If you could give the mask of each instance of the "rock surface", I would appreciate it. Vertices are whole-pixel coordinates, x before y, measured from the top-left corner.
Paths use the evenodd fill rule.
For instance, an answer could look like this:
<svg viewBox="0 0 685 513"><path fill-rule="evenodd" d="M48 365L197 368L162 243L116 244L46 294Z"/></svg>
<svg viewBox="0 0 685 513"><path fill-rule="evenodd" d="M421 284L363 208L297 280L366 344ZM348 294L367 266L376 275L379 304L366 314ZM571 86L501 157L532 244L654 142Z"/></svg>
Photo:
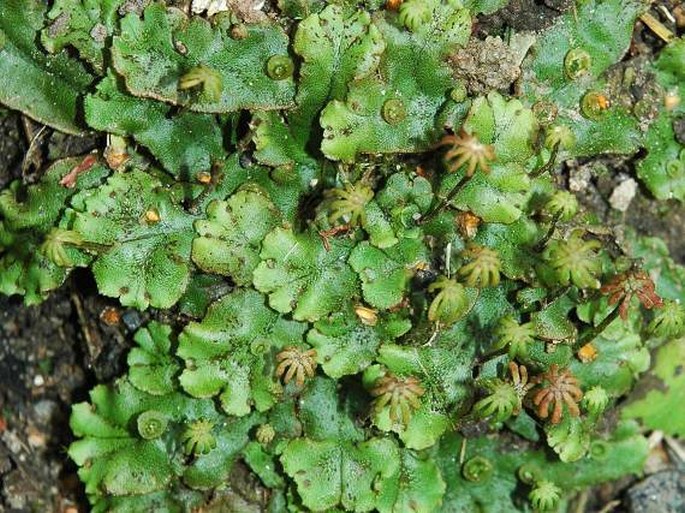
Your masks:
<svg viewBox="0 0 685 513"><path fill-rule="evenodd" d="M629 490L628 494L629 500L629 513L685 513L685 472L674 470L662 472L652 475Z"/></svg>

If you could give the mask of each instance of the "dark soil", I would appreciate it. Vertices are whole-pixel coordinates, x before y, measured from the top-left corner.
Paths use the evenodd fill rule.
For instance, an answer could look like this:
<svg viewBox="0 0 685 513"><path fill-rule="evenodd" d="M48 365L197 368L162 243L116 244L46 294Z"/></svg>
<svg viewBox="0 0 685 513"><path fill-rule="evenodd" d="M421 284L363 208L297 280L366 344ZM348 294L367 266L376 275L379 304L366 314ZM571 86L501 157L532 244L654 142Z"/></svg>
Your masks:
<svg viewBox="0 0 685 513"><path fill-rule="evenodd" d="M97 295L90 275L76 272L63 287L39 306L25 307L20 298L0 296L0 512L73 512L86 510L80 482L66 454L71 438L68 421L72 404L87 399L87 391L97 380L106 381L123 372L123 358L128 346L127 327L123 320L112 327L100 320L100 314L110 303ZM47 161L88 152L99 143L94 138L78 138L55 133L17 115L3 111L0 115L0 189L16 178L30 183L45 167ZM135 312L124 317L133 322L141 316Z"/></svg>
<svg viewBox="0 0 685 513"><path fill-rule="evenodd" d="M42 305L26 308L18 297L0 296L0 511L66 511L69 505L85 504L75 469L66 456L66 447L72 442L68 422L71 405L87 399L87 391L97 382L106 382L123 373L131 333L145 321L144 317L136 311L120 309L112 302L97 295L89 275L76 273L57 293L52 294Z"/></svg>
<svg viewBox="0 0 685 513"><path fill-rule="evenodd" d="M21 129L19 116L10 114L6 111L0 110L0 189L3 189L17 174L12 172L19 170L28 145Z"/></svg>
<svg viewBox="0 0 685 513"><path fill-rule="evenodd" d="M74 468L67 463L65 449L69 442L68 418L71 403L83 398L86 382L86 372L76 331L78 325L73 322L73 309L65 290L54 295L38 307L26 308L16 300L0 297L0 403L3 424L0 437L0 511L3 505L11 511L62 511L77 498L79 485Z"/></svg>

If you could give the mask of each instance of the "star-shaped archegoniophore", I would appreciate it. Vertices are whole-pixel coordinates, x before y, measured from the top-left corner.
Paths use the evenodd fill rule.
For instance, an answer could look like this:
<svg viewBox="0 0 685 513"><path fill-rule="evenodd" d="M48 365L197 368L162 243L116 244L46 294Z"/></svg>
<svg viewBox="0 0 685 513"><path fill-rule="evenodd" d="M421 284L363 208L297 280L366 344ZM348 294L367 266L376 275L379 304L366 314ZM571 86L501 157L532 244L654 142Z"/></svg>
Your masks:
<svg viewBox="0 0 685 513"><path fill-rule="evenodd" d="M315 349L303 350L294 346L288 346L275 357L280 362L275 372L277 377L283 377L284 384L288 384L294 377L298 386L303 386L306 377L313 377L317 366L316 357L317 353Z"/></svg>
<svg viewBox="0 0 685 513"><path fill-rule="evenodd" d="M405 425L409 423L413 410L419 409L421 405L420 397L424 395L425 390L418 379L412 376L403 378L390 373L378 379L371 390L371 395L375 398L373 404L375 410L380 411L389 404L390 406L390 418L393 422L400 421Z"/></svg>
<svg viewBox="0 0 685 513"><path fill-rule="evenodd" d="M546 419L549 417L552 424L557 424L561 421L563 414L563 406L566 405L571 416L575 417L580 414L578 403L583 398L583 393L579 386L579 380L567 369L560 372L557 364L552 364L548 371L538 376L536 380L540 387L533 397L533 403L537 408L537 413L541 419ZM552 408L551 417L550 416L550 408Z"/></svg>
<svg viewBox="0 0 685 513"><path fill-rule="evenodd" d="M567 285L571 283L580 288L599 288L600 284L596 277L601 272L601 263L597 252L601 247L601 243L597 240L592 239L588 240L583 239L583 232L575 229L566 240L551 240L544 251L543 256L555 273L560 284Z"/></svg>
<svg viewBox="0 0 685 513"><path fill-rule="evenodd" d="M486 247L475 244L469 244L462 254L469 261L456 272L468 287L478 287L482 288L492 286L497 286L500 281L500 272L502 264L497 252Z"/></svg>
<svg viewBox="0 0 685 513"><path fill-rule="evenodd" d="M632 299L635 295L641 304L647 309L659 308L663 305L663 301L656 293L655 288L655 284L646 272L642 270L631 270L615 276L606 284L601 287L600 291L604 294L609 295L609 305L614 305L618 304L619 314L624 321L628 319L628 310Z"/></svg>
<svg viewBox="0 0 685 513"><path fill-rule="evenodd" d="M450 172L456 172L464 165L468 164L466 175L470 177L474 174L477 168L486 173L490 171L489 163L496 159L493 145L483 144L477 137L462 131L457 135L451 134L443 137L440 143L441 146L450 146L446 153L444 158Z"/></svg>
<svg viewBox="0 0 685 513"><path fill-rule="evenodd" d="M365 222L364 206L373 199L374 193L369 186L362 183L351 184L347 183L343 188L338 188L330 190L325 194L330 198L329 208L330 208L329 220L333 223L342 218L349 219L348 224L354 226Z"/></svg>

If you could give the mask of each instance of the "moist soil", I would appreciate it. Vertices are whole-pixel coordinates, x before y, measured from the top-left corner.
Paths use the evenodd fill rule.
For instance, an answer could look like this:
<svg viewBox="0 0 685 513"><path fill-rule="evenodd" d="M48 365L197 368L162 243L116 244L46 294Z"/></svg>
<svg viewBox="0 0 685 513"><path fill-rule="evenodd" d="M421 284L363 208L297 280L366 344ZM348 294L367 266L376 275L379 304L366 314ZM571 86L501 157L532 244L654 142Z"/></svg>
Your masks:
<svg viewBox="0 0 685 513"><path fill-rule="evenodd" d="M98 295L91 274L84 271L74 273L61 288L40 305L25 307L20 298L0 296L0 512L85 512L89 510L74 464L67 458L66 449L72 439L68 423L71 405L88 399L88 390L97 383L109 381L125 371L125 358L134 331L152 317L169 316L154 312L142 314ZM634 161L623 157L607 156L583 162L566 162L560 175L587 209L593 212L617 232L629 227L642 234L660 237L666 241L676 262L685 264L685 205L675 202L656 202L645 189L639 188L624 213L611 207L611 197L617 187L634 175ZM668 446L656 439L648 464L649 477L641 481L629 478L594 489L576 498L572 512L683 513L684 474ZM50 161L67 156L78 156L102 146L102 141L92 137L78 138L53 132L15 113L0 110L0 190L16 178L32 183ZM521 30L536 30L549 26L557 15L573 7L571 0L513 0L507 8L491 16L480 17L474 34L482 39L488 35L499 34L508 26ZM261 511L265 492L242 465L238 464L230 485L240 493L229 492L215 501L214 511ZM639 22L627 59L650 59L664 44ZM676 2L656 1L650 11L668 25L659 10L661 5L672 13ZM684 28L672 26L674 32Z"/></svg>

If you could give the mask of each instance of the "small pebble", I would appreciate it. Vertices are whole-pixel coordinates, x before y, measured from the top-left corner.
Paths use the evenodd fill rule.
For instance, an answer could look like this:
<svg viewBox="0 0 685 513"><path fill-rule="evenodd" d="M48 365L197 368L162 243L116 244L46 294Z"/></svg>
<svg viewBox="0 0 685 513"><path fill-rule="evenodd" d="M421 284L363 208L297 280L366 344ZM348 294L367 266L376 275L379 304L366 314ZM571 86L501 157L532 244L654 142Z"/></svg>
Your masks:
<svg viewBox="0 0 685 513"><path fill-rule="evenodd" d="M53 417L55 416L59 409L58 403L51 400L45 399L37 402L33 407L37 423L44 425L48 425Z"/></svg>
<svg viewBox="0 0 685 513"><path fill-rule="evenodd" d="M22 449L22 445L20 439L14 431L5 430L0 437L0 440L12 454L16 454L20 453Z"/></svg>
<svg viewBox="0 0 685 513"><path fill-rule="evenodd" d="M90 32L90 36L96 43L103 44L106 40L108 36L108 32L106 26L100 23L96 23L93 27Z"/></svg>
<svg viewBox="0 0 685 513"><path fill-rule="evenodd" d="M27 438L28 443L31 447L35 449L45 447L47 443L47 440L45 434L38 430L34 428L29 428Z"/></svg>
<svg viewBox="0 0 685 513"><path fill-rule="evenodd" d="M128 330L133 331L137 330L139 328L143 321L140 315L137 311L133 310L128 310L122 314L121 318L125 325Z"/></svg>
<svg viewBox="0 0 685 513"><path fill-rule="evenodd" d="M116 307L108 306L102 310L100 314L100 318L103 322L109 326L114 326L118 324L121 320L121 313Z"/></svg>
<svg viewBox="0 0 685 513"><path fill-rule="evenodd" d="M573 169L571 171L569 182L569 189L573 192L579 192L585 190L588 186L592 177L591 171L586 167L579 168Z"/></svg>
<svg viewBox="0 0 685 513"><path fill-rule="evenodd" d="M628 178L620 183L613 191L609 199L611 207L621 212L626 212L636 194L638 186L637 182L633 178Z"/></svg>

